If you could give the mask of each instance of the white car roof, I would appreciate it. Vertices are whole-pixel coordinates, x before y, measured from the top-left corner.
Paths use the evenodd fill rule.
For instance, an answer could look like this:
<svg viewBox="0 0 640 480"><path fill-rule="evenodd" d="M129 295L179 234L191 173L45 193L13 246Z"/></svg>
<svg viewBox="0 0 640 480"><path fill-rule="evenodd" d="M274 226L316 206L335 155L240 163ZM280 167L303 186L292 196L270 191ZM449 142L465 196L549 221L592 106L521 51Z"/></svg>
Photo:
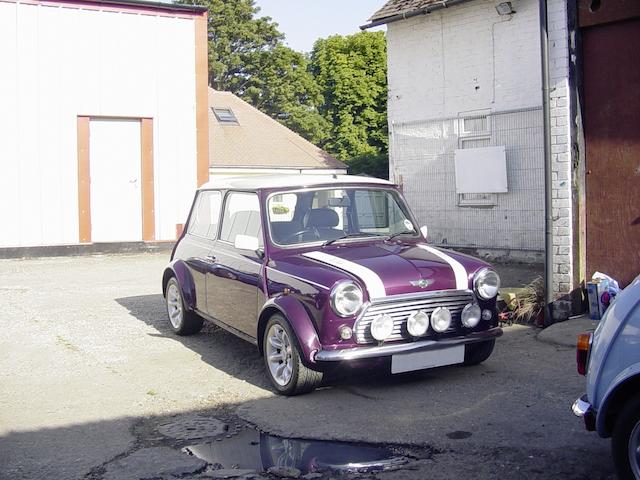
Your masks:
<svg viewBox="0 0 640 480"><path fill-rule="evenodd" d="M200 189L240 189L253 190L265 188L292 188L299 187L303 188L323 185L340 184L375 184L389 186L395 185L393 183L379 178L350 175L329 175L325 174L311 175L263 175L230 177L211 180L200 187Z"/></svg>

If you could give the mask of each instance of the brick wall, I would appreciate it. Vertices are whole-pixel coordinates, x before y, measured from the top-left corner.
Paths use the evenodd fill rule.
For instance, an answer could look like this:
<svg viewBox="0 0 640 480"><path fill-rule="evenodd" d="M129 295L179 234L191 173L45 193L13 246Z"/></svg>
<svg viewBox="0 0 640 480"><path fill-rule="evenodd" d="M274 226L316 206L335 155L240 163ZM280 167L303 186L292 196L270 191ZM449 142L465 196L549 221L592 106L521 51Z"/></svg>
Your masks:
<svg viewBox="0 0 640 480"><path fill-rule="evenodd" d="M496 0L477 0L387 25L389 97L388 108L390 128L401 123L455 117L470 111L496 112L540 106L542 102L541 89L539 13L538 0L511 0L516 13L510 16L499 16L495 10ZM569 49L566 0L548 0L548 16L550 47L551 114L553 197L553 289L557 297L573 290L573 249L572 227L571 128L569 98ZM395 163L404 161L395 149L391 138L391 170Z"/></svg>
<svg viewBox="0 0 640 480"><path fill-rule="evenodd" d="M389 92L389 120L396 123L456 116L460 113L475 110L501 111L541 105L541 84L537 0L513 0L516 15L499 16L495 9L496 2L492 0L477 0L421 16L389 24L387 33Z"/></svg>
<svg viewBox="0 0 640 480"><path fill-rule="evenodd" d="M548 0L549 69L550 83L551 132L553 196L553 291L558 296L568 293L576 287L572 284L573 258L573 243L572 220L574 215L572 201L572 181L571 174L572 168L570 142L571 137L569 97L569 49L567 11L567 2L563 0Z"/></svg>

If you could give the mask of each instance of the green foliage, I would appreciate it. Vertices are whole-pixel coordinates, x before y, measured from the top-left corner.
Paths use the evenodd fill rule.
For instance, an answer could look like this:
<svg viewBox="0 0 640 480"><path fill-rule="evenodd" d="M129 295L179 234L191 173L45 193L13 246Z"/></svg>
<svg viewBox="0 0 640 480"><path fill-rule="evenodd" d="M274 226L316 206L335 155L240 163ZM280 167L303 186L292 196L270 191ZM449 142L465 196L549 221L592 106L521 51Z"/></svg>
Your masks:
<svg viewBox="0 0 640 480"><path fill-rule="evenodd" d="M355 157L349 160L348 161L348 173L356 175L367 175L388 180L389 169L388 156L385 152L379 154L367 154Z"/></svg>
<svg viewBox="0 0 640 480"><path fill-rule="evenodd" d="M334 36L316 41L310 58L283 45L284 36L270 17L260 17L254 0L177 0L178 3L202 5L208 7L209 83L214 89L232 92L334 156L347 162L352 172L386 177L387 129L386 109L387 99L386 66L386 44L383 32L363 32L348 36Z"/></svg>
<svg viewBox="0 0 640 480"><path fill-rule="evenodd" d="M285 46L279 45L272 50L264 53L259 60L258 74L253 75L247 80L242 93L243 98L260 110L279 121L309 140L315 143L321 143L327 135L329 127L328 122L320 115L315 106L322 102L319 88L307 67L308 63L304 55Z"/></svg>
<svg viewBox="0 0 640 480"><path fill-rule="evenodd" d="M321 143L328 133L328 124L315 108L322 100L319 89L308 69L308 60L304 55L283 45L284 36L270 17L258 17L259 9L253 0L179 0L180 3L202 5L208 7L209 69L209 85L218 90L230 91L314 143Z"/></svg>
<svg viewBox="0 0 640 480"><path fill-rule="evenodd" d="M320 112L331 125L330 137L322 144L326 150L342 159L347 160L358 156L375 154L387 152L387 121L386 42L383 32L362 32L349 36L334 36L316 41L311 56L311 69L325 101L319 108Z"/></svg>

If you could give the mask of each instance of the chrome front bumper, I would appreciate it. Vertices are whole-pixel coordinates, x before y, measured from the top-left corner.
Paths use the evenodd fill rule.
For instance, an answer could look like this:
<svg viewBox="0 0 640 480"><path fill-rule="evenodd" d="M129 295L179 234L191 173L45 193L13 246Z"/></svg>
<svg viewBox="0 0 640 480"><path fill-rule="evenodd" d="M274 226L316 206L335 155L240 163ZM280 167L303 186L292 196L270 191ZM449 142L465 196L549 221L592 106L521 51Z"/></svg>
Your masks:
<svg viewBox="0 0 640 480"><path fill-rule="evenodd" d="M389 356L396 354L423 351L443 349L449 347L480 342L493 339L501 336L503 332L500 327L495 327L488 330L472 333L465 336L454 337L440 340L426 340L410 342L382 344L377 346L361 347L333 350L321 350L315 354L315 360L319 362L329 362L355 360Z"/></svg>
<svg viewBox="0 0 640 480"><path fill-rule="evenodd" d="M592 406L587 400L586 394L574 401L572 407L572 411L574 415L583 419L585 423L585 426L588 431L592 431L595 430L595 421L596 419L595 412Z"/></svg>

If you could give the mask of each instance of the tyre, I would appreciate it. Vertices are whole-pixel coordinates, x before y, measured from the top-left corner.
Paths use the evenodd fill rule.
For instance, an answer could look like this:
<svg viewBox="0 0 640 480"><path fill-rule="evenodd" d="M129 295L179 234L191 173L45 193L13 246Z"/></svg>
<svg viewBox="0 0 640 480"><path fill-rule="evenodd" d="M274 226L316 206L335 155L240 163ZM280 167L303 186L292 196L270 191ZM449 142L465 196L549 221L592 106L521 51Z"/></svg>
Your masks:
<svg viewBox="0 0 640 480"><path fill-rule="evenodd" d="M300 349L288 321L282 316L277 314L270 318L264 331L263 342L263 353L266 370L271 382L278 393L289 396L307 393L315 389L320 383L323 376L322 372L315 371L308 368L301 362Z"/></svg>
<svg viewBox="0 0 640 480"><path fill-rule="evenodd" d="M166 287L165 298L167 312L172 330L179 335L188 335L196 333L202 329L203 323L203 318L199 316L195 313L187 309L184 302L181 289L175 277L169 279Z"/></svg>
<svg viewBox="0 0 640 480"><path fill-rule="evenodd" d="M480 364L490 357L494 349L495 343L495 339L487 341L465 345L464 365L470 366Z"/></svg>
<svg viewBox="0 0 640 480"><path fill-rule="evenodd" d="M619 479L624 480L640 479L640 395L636 395L628 400L617 416L612 434L612 453L617 474Z"/></svg>

